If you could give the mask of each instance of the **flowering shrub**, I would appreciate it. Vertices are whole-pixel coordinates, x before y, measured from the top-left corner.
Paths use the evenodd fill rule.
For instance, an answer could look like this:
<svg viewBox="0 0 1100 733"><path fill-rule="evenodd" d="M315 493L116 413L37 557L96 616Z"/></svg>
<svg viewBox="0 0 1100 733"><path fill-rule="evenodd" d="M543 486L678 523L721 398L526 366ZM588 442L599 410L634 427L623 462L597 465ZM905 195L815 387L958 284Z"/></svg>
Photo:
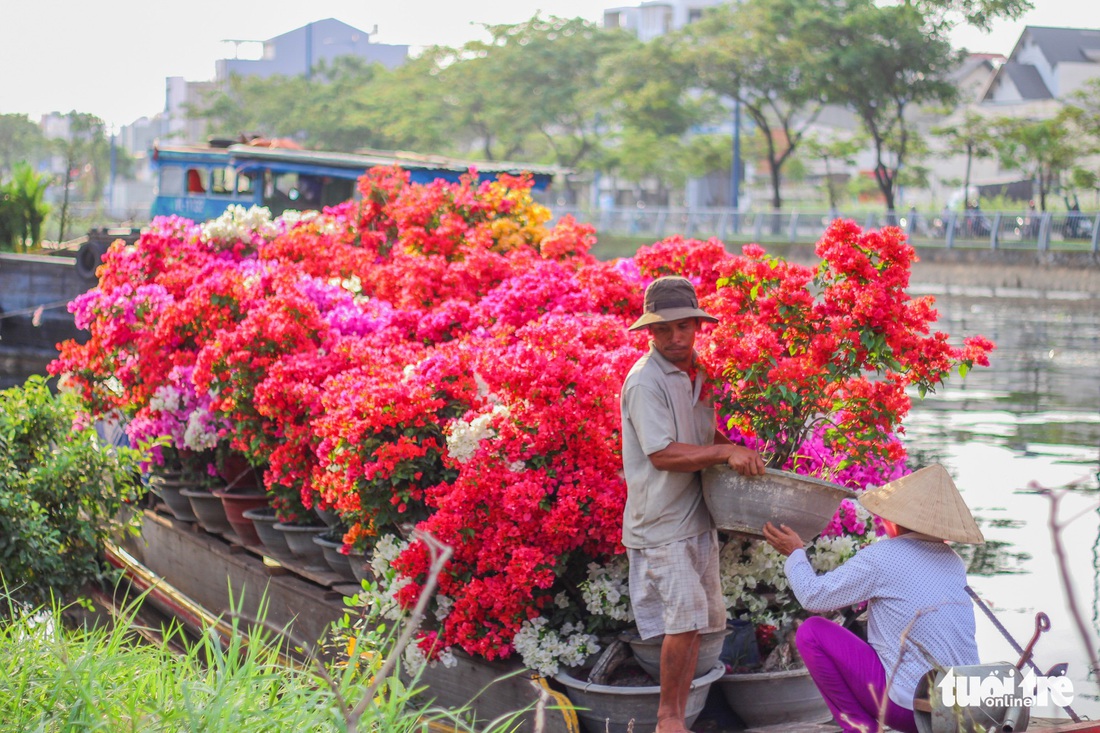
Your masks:
<svg viewBox="0 0 1100 733"><path fill-rule="evenodd" d="M898 432L911 404L906 389L913 387L922 395L933 390L955 369L964 375L973 364L987 365L992 343L981 337L968 337L960 348L949 345L946 334L930 332L937 315L930 298L911 299L906 292L910 264L916 256L897 227L863 233L854 222L836 220L816 246L822 261L816 270L770 257L758 245L746 245L743 255L717 264L717 291L702 299L704 307L721 321L707 336L700 355L709 372L724 382L716 398L730 425L759 438L772 466L784 465L813 429L823 425L822 440L828 452L845 456L846 462L875 457L897 460L905 454L900 442L881 438Z"/></svg>
<svg viewBox="0 0 1100 733"><path fill-rule="evenodd" d="M88 342L66 344L51 370L66 373L95 415L115 411L128 418L131 437L159 441L175 452L233 448L267 469L263 479L282 520L309 520L314 504L336 511L345 526L344 549L371 550L377 583L364 598L391 619L419 598L430 560L423 542L396 536L417 527L454 548L414 652L415 663L449 660L455 647L491 660L516 654L545 675L598 651L599 637L632 624L620 530L626 490L622 475L618 397L625 374L647 347L645 336L624 330L641 310L644 286L655 277L677 273L693 280L706 308L723 322L700 337L700 359L717 384L719 403L733 439L774 453L772 463L862 489L902 473L905 453L896 437L909 404L905 389L930 390L952 371L983 363L990 344L975 338L956 348L930 328L936 317L930 303L904 294L912 253L898 230L862 233L851 223L834 224L818 246L823 262L817 270L784 263L751 246L735 258L718 242L669 238L624 261L600 262L589 254L595 232L567 217L549 228L549 211L532 200L526 178L415 185L397 168L370 170L358 183L363 198L318 212L271 219L264 211L235 209L201 227L177 218L158 218L133 247L112 246L99 285L71 306ZM735 539L723 547L723 588L731 611L777 625L796 609L771 549ZM845 504L810 552L816 568L834 567L877 531L859 507Z"/></svg>

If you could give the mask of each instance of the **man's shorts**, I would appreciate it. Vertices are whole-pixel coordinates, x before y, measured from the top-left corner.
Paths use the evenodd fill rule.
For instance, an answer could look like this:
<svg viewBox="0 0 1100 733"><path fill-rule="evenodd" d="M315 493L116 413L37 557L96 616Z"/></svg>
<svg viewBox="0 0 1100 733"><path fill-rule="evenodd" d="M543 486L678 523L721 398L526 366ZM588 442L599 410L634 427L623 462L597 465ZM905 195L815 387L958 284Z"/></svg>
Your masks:
<svg viewBox="0 0 1100 733"><path fill-rule="evenodd" d="M632 607L640 636L645 639L664 634L675 634L698 630L703 633L719 631L726 627L726 614L719 576L719 548L716 529L695 537L654 548L637 549L627 548L630 571L629 584Z"/></svg>

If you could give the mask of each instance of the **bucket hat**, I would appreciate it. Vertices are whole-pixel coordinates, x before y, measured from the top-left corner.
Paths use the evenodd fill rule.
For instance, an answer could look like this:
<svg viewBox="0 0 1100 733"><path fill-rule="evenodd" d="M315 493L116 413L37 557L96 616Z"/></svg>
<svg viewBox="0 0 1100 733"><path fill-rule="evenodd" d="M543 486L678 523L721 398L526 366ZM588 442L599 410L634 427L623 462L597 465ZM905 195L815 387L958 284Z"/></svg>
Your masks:
<svg viewBox="0 0 1100 733"><path fill-rule="evenodd" d="M674 321L696 317L716 324L719 320L699 308L698 300L694 287L690 281L685 278L676 276L668 276L657 279L650 283L645 292L643 314L628 330L637 330L653 324Z"/></svg>
<svg viewBox="0 0 1100 733"><path fill-rule="evenodd" d="M968 544L983 544L985 540L956 486L945 468L940 464L932 464L913 473L868 491L859 497L860 503L869 511L902 527L941 539Z"/></svg>

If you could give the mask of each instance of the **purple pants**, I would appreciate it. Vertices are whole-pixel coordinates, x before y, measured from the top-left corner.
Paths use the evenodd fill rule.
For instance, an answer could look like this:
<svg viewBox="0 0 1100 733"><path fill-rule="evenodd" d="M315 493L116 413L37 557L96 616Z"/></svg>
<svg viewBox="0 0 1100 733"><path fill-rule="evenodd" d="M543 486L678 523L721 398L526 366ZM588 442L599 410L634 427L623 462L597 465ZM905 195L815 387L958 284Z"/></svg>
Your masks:
<svg viewBox="0 0 1100 733"><path fill-rule="evenodd" d="M857 733L861 731L880 732L878 724L880 705L885 696L886 675L881 661L872 647L843 627L820 617L811 617L802 623L796 634L796 645L810 674L837 722L845 733ZM912 712L887 699L885 722L889 728L907 733L918 733Z"/></svg>

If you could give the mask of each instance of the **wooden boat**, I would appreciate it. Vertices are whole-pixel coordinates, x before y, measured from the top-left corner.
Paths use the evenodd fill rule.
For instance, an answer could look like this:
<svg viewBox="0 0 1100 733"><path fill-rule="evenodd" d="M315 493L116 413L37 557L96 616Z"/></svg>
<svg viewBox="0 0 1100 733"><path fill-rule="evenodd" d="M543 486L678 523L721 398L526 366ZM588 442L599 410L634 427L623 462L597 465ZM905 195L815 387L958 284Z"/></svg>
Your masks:
<svg viewBox="0 0 1100 733"><path fill-rule="evenodd" d="M267 629L283 629L292 644L315 650L330 626L349 611L343 599L358 592L359 586L333 573L307 569L266 557L263 547L240 545L232 535L220 536L206 532L197 524L178 521L163 511L147 508L140 510L141 536L124 538L108 548L107 556L138 590L149 590L147 598L158 610L176 618L196 633L212 628L223 634L229 634L228 618L231 607L244 619L259 617L262 605ZM424 697L445 708L469 707L479 720L486 721L518 711L526 711L520 730L548 733L583 733L577 713L561 690L536 673L515 662L489 662L457 653L457 667L427 667L417 683L425 687ZM715 718L707 720L705 712L699 729L714 733L833 733L839 729L833 724L791 723L745 730ZM1028 730L1034 733L1100 733L1100 722L1033 719ZM534 708L541 700L545 708L541 728L536 728Z"/></svg>

